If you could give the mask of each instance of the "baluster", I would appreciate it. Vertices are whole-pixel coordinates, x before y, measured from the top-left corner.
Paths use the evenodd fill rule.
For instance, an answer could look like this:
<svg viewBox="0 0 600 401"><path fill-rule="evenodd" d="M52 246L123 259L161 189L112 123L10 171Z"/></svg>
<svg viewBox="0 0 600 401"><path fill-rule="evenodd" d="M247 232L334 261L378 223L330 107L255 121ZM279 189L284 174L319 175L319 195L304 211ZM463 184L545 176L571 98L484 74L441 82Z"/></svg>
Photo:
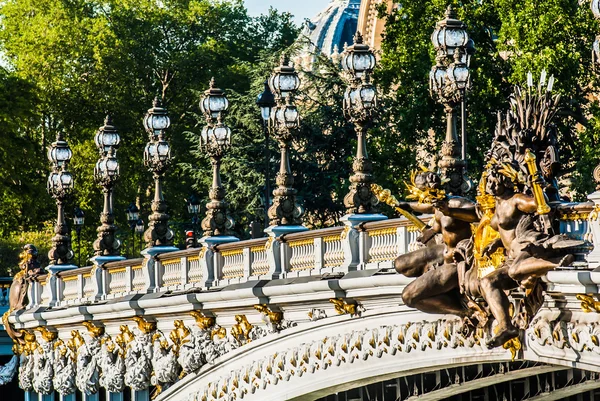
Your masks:
<svg viewBox="0 0 600 401"><path fill-rule="evenodd" d="M149 389L144 389L146 390L136 391L132 390L131 400L134 401L149 401Z"/></svg>
<svg viewBox="0 0 600 401"><path fill-rule="evenodd" d="M122 392L116 393L107 391L106 393L106 397L107 401L124 401L124 393Z"/></svg>
<svg viewBox="0 0 600 401"><path fill-rule="evenodd" d="M313 248L314 256L314 269L318 271L324 268L325 263L324 262L325 249L323 240L322 236L314 239L314 250Z"/></svg>

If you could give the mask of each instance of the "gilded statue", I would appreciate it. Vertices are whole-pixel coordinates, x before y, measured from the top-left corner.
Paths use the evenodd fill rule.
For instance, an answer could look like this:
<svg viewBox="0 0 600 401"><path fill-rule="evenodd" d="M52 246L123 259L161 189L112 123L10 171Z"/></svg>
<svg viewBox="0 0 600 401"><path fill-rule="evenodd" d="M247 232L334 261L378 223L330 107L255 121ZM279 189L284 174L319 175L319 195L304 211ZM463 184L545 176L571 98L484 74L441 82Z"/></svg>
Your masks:
<svg viewBox="0 0 600 401"><path fill-rule="evenodd" d="M169 337L174 345L174 352L177 356L182 345L190 341L190 337L191 331L187 328L182 320L175 320L174 325L175 329L170 333Z"/></svg>
<svg viewBox="0 0 600 401"><path fill-rule="evenodd" d="M432 228L423 230L421 241L424 246L417 250L398 257L394 263L398 273L417 278L403 290L402 297L406 305L431 313L450 313L463 317L468 325L487 326L491 315L497 323L487 344L490 348L501 346L514 351L519 348L519 330L525 328L542 303L543 285L539 279L549 271L573 263L575 251L589 246L585 241L575 240L555 232L556 220L553 209L560 201L557 179L560 167L556 125L551 122L557 111L558 97L550 94L552 84L546 84L544 73L537 91L531 87L526 90L516 88L510 102L511 106L506 115L498 113L498 122L492 143L486 155L486 165L478 186L478 192L475 202L465 198L445 196L441 179L433 172L426 170L412 174L408 198L416 202L397 202L397 207L434 215ZM516 314L507 294L520 287L524 289L525 297L519 302L520 312ZM442 236L442 245L431 240L431 232Z"/></svg>
<svg viewBox="0 0 600 401"><path fill-rule="evenodd" d="M24 309L28 302L27 295L30 280L35 280L37 276L47 273L41 266L38 260L38 249L32 244L28 244L23 247L23 251L19 255L20 260L19 265L20 270L15 274L9 292L9 310L3 315L2 320L8 335L12 338L15 343L23 341L21 331L15 329L8 321L8 316L13 312Z"/></svg>
<svg viewBox="0 0 600 401"><path fill-rule="evenodd" d="M236 315L235 318L236 323L231 328L231 334L236 340L242 344L248 342L252 341L250 334L251 330L253 329L253 325L249 323L245 315Z"/></svg>
<svg viewBox="0 0 600 401"><path fill-rule="evenodd" d="M408 186L411 198L416 198L417 202L400 202L399 206L404 209L411 209L416 212L434 214L433 223L430 229L433 233L441 235L442 243L438 244L431 241L424 247L413 252L398 256L395 261L395 267L397 272L408 277L418 277L404 289L402 296L405 304L427 313L446 313L458 315L465 318L469 317L471 313L456 295L458 284L456 265L453 257L454 251L459 242L471 237L471 223L476 222L478 218L475 202L463 197L451 196L446 195L443 186L444 182L437 173L425 169L421 173L412 173L411 182Z"/></svg>

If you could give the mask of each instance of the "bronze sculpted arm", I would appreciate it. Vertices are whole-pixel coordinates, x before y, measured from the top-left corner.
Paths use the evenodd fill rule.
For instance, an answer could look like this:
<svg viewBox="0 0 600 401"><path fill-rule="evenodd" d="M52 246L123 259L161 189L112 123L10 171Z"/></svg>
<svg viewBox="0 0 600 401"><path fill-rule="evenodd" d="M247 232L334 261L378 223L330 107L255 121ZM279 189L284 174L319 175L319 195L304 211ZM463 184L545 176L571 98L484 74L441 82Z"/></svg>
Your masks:
<svg viewBox="0 0 600 401"><path fill-rule="evenodd" d="M531 214L536 213L538 206L536 201L534 197L522 194L516 194L513 198L515 202L517 209L524 213Z"/></svg>
<svg viewBox="0 0 600 401"><path fill-rule="evenodd" d="M453 197L435 202L434 207L446 216L450 217L470 223L477 222L480 220L477 212L476 204L465 198Z"/></svg>
<svg viewBox="0 0 600 401"><path fill-rule="evenodd" d="M410 210L411 209L416 212L427 214L433 214L435 210L433 205L424 203L414 202L400 202L399 207L406 210Z"/></svg>

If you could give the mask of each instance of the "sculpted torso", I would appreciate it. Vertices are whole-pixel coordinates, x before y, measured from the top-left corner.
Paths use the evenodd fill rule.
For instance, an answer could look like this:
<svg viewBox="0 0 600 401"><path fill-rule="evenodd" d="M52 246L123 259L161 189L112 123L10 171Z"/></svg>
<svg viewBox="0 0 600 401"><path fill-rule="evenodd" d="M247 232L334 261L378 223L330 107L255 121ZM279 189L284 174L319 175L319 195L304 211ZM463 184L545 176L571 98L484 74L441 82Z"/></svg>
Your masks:
<svg viewBox="0 0 600 401"><path fill-rule="evenodd" d="M491 225L499 234L505 249L509 250L509 257L515 257L515 250L513 245L516 238L515 230L521 219L525 214L532 213L536 210L535 198L521 194L515 194L508 198L500 197L496 197L496 211L491 221Z"/></svg>

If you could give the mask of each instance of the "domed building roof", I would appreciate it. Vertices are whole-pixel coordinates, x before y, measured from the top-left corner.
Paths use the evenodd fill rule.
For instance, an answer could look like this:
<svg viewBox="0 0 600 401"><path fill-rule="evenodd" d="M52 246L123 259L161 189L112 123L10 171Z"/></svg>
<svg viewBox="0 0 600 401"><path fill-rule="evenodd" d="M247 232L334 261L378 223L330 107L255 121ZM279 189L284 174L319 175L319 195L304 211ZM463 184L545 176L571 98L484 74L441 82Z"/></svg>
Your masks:
<svg viewBox="0 0 600 401"><path fill-rule="evenodd" d="M307 19L303 31L303 36L308 37L311 43L320 49L325 54L329 56L337 52L341 52L345 44L351 45L353 42L353 37L357 29L359 12L360 12L361 0L331 0L327 7L315 17L311 19Z"/></svg>

